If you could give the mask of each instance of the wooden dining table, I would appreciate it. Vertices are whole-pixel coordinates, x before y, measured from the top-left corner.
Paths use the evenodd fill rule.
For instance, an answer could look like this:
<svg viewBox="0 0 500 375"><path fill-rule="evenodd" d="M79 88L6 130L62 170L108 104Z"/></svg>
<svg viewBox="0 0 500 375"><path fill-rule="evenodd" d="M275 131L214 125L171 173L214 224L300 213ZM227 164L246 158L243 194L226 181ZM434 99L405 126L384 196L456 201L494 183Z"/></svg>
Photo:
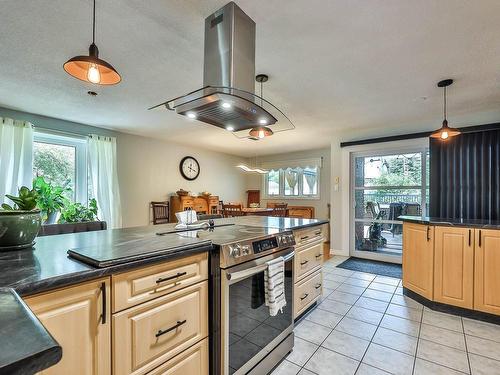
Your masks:
<svg viewBox="0 0 500 375"><path fill-rule="evenodd" d="M268 216L273 213L273 208L261 207L254 208L248 207L244 207L243 206L242 211L244 214L245 215L253 215L264 216Z"/></svg>

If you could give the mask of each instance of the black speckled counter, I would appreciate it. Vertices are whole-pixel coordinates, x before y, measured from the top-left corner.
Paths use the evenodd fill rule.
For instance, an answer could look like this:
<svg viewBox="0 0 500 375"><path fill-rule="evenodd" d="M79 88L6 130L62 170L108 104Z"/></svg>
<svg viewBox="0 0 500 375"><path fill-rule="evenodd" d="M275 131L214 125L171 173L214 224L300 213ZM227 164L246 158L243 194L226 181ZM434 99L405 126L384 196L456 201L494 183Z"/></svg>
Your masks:
<svg viewBox="0 0 500 375"><path fill-rule="evenodd" d="M294 230L321 225L330 223L328 220L318 219L307 219L297 218L279 217L257 216L243 216L240 217L220 219L213 220L217 223L232 223L249 226L273 228L281 230Z"/></svg>
<svg viewBox="0 0 500 375"><path fill-rule="evenodd" d="M500 229L500 221L475 219L469 220L452 219L440 218L424 216L399 216L398 219L404 222L408 222L424 224L428 225L445 226L470 227L484 229Z"/></svg>
<svg viewBox="0 0 500 375"><path fill-rule="evenodd" d="M0 340L1 344L0 357L0 373L5 374L32 374L47 368L59 362L62 356L62 349L47 331L36 317L26 306L14 290L7 288L0 288Z"/></svg>

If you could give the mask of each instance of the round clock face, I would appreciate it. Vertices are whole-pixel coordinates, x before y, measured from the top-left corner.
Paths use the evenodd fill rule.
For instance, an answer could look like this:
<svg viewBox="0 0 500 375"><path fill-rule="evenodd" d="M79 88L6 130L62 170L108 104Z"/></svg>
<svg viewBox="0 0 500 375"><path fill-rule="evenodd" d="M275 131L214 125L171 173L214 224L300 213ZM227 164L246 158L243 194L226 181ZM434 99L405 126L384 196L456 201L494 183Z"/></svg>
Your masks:
<svg viewBox="0 0 500 375"><path fill-rule="evenodd" d="M180 172L185 179L190 180L195 180L198 176L200 172L200 166L198 162L195 158L190 156L185 156L181 161L179 166Z"/></svg>

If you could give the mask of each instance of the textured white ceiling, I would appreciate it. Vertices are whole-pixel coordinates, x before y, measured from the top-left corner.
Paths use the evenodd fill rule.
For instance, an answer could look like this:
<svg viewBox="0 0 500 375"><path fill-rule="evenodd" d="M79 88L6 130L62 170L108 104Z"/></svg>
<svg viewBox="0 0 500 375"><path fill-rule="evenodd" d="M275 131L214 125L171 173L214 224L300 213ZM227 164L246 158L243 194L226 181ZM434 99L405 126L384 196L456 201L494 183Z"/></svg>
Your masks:
<svg viewBox="0 0 500 375"><path fill-rule="evenodd" d="M457 81L449 90L450 125L456 126L500 121L500 1L496 0L299 0L236 0L239 5L257 22L256 72L269 74L270 80L265 87L265 96L284 111L297 127L295 131L282 133L258 142L237 139L223 130L178 116L165 110L147 111L148 107L201 87L202 83L204 17L226 4L227 0L97 0L97 43L102 57L115 66L122 76L123 82L113 87L94 87L71 78L62 70L62 65L69 57L86 52L91 38L91 0L0 0L0 105L21 110L147 136L152 136L235 154L250 156L327 146L335 133L342 133L348 138L358 138L368 130L373 134L404 131L413 132L437 128L441 120L442 92L434 86L438 80L450 77ZM96 98L86 95L89 88L100 93Z"/></svg>

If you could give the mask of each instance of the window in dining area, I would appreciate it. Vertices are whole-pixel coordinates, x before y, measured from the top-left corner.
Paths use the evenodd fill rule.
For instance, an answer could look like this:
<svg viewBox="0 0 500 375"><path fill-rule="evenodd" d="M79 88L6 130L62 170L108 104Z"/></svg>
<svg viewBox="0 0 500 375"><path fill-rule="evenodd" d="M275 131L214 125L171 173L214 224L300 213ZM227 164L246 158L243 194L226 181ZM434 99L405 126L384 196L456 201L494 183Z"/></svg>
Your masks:
<svg viewBox="0 0 500 375"><path fill-rule="evenodd" d="M275 198L294 199L318 199L319 197L320 170L319 166L302 166L300 167L284 167L276 169L271 169L264 177L264 181L266 196Z"/></svg>

